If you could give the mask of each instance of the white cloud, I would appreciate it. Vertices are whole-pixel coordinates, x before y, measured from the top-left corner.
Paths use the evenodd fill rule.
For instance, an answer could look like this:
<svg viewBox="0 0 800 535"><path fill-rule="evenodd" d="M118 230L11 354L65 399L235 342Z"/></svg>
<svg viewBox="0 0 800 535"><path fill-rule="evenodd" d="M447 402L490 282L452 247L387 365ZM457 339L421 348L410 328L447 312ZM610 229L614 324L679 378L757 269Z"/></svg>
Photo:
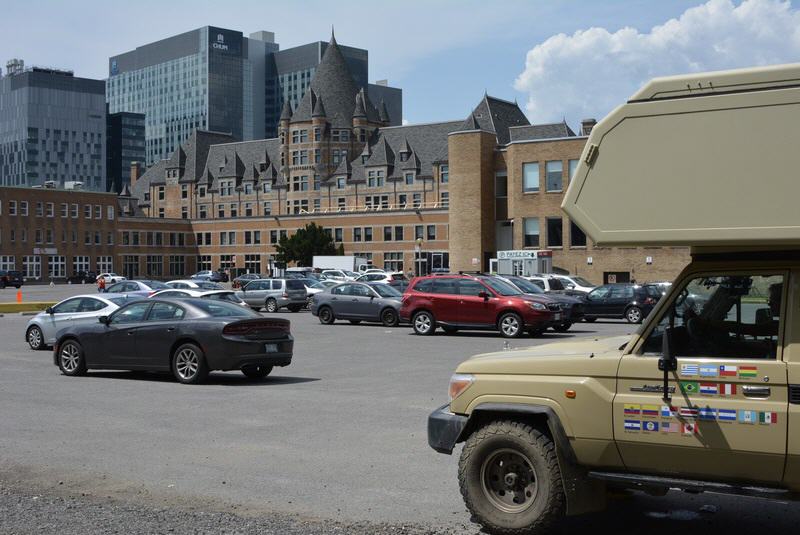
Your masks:
<svg viewBox="0 0 800 535"><path fill-rule="evenodd" d="M515 88L528 94L526 108L533 123L566 119L573 124L585 117L600 118L625 100L649 79L658 76L800 61L800 10L793 9L789 1L769 0L746 0L737 5L729 0L711 0L706 3L686 10L678 19L672 19L643 33L629 26L614 32L595 27L578 31L571 35L558 34L537 45L527 53L525 69L515 81Z"/></svg>

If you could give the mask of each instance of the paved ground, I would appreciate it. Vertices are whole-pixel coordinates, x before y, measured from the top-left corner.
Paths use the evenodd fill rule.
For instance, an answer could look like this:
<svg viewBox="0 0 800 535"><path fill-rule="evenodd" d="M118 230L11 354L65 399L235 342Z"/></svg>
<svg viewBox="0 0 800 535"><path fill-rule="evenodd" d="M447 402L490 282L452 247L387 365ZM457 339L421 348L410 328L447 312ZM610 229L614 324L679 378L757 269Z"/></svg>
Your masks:
<svg viewBox="0 0 800 535"><path fill-rule="evenodd" d="M14 533L107 533L114 528L126 533L176 532L181 533L475 533L459 496L456 480L456 458L437 454L426 446L425 424L428 413L446 400L447 379L458 362L475 353L502 349L504 340L489 332L417 338L406 328L342 324L322 326L308 312L281 315L292 319L296 342L294 363L259 383L247 382L240 373L214 373L207 385L183 386L164 376L118 372L95 372L84 378L66 378L52 365L50 353L29 351L22 337L27 318L14 314L0 319L0 408L0 531ZM739 503L731 498L675 497L659 500L639 496L615 504L609 513L573 521L567 526L618 529L624 517L626 525L706 534L720 530L759 529L765 517L774 525L794 529L800 520L796 507L760 502ZM627 323L600 323L578 325L573 334L514 341L511 345L538 344L574 336L594 336L630 332ZM719 514L697 515L699 507L711 502L721 509Z"/></svg>

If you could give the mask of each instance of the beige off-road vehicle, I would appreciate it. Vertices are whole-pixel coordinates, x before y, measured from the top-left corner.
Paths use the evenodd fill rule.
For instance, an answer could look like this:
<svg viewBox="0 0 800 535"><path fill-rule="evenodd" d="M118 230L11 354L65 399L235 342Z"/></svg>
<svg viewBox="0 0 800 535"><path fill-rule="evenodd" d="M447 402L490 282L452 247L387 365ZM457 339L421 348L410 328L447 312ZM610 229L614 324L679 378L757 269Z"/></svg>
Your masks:
<svg viewBox="0 0 800 535"><path fill-rule="evenodd" d="M671 488L749 495L786 500L800 497L800 189L796 163L800 133L800 64L654 79L593 129L563 204L564 211L600 246L690 245L693 258L634 336L560 343L477 356L460 364L450 382L450 403L431 414L428 429L429 444L438 451L450 454L457 443L464 442L459 465L459 484L468 508L488 532L498 534L540 533L563 516L602 509L608 487L619 486L660 494ZM643 198L658 199L662 210L653 211L652 204L632 201Z"/></svg>

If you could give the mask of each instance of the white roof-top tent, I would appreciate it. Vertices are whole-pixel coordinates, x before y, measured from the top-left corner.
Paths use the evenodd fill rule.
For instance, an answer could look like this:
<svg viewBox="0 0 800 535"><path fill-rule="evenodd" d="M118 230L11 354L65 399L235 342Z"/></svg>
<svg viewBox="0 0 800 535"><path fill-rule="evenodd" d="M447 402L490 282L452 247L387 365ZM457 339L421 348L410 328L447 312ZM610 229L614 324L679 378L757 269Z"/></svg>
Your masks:
<svg viewBox="0 0 800 535"><path fill-rule="evenodd" d="M668 77L654 79L593 128L561 207L599 246L683 245L708 246L800 245L800 176L797 165L800 160L800 64L788 65Z"/></svg>

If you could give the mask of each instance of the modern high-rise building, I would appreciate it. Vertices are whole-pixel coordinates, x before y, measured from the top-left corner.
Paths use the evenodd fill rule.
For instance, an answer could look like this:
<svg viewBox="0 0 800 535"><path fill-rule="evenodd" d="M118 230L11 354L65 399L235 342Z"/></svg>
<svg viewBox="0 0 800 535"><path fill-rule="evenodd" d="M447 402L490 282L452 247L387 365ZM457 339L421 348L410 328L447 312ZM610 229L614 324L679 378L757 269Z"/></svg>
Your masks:
<svg viewBox="0 0 800 535"><path fill-rule="evenodd" d="M120 112L107 115L107 191L116 192L121 192L124 185L130 186L130 179L131 165L134 161L144 165L145 157L145 115L128 112Z"/></svg>
<svg viewBox="0 0 800 535"><path fill-rule="evenodd" d="M268 54L279 49L271 32L257 32L246 38L241 32L209 26L201 28L139 47L132 51L110 58L107 97L110 113L127 112L141 113L145 115L147 165L168 157L197 128L231 133L236 139L245 140L262 138L264 134L264 95L265 65Z"/></svg>
<svg viewBox="0 0 800 535"><path fill-rule="evenodd" d="M35 67L25 69L23 60L10 60L7 65L6 75L0 78L0 185L21 186L68 186L79 181L85 189L106 190L106 146L105 81L75 77L72 71Z"/></svg>
<svg viewBox="0 0 800 535"><path fill-rule="evenodd" d="M328 43L317 42L280 51L272 32L260 31L245 37L237 31L208 26L139 47L132 51L110 58L107 97L110 113L126 112L143 113L146 118L146 166L169 157L196 128L228 133L238 140L249 140L275 137L283 103L289 101L293 109L300 102L323 55ZM342 46L342 52L357 87L365 89L370 96L377 94L376 106L384 99L391 125L402 123L402 90L368 83L368 51L361 49Z"/></svg>

